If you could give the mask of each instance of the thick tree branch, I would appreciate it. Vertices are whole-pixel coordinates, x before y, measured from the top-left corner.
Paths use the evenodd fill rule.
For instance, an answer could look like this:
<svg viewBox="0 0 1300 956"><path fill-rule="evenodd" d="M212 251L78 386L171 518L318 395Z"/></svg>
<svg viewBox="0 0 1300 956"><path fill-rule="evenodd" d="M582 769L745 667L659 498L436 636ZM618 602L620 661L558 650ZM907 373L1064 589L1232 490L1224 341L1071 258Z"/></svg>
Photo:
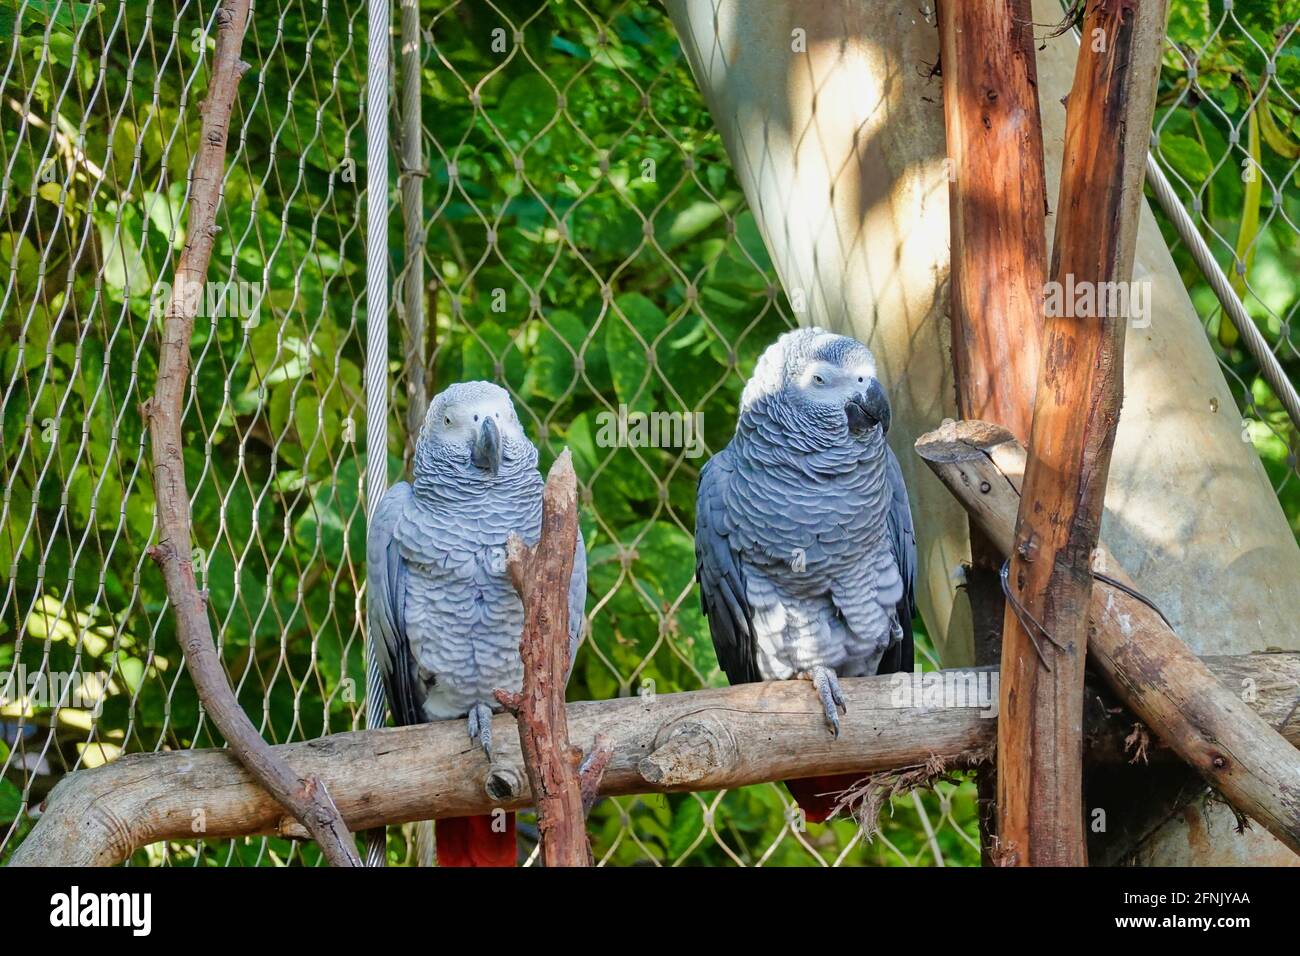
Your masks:
<svg viewBox="0 0 1300 956"><path fill-rule="evenodd" d="M960 418L995 421L1027 441L1038 375L1047 262L1044 151L1037 91L1037 76L1031 0L943 0L938 4L950 209L952 357ZM971 561L965 572L964 591L969 604L976 666L999 663L1004 612L997 552L973 523L970 529ZM982 853L990 863L996 799L995 766L991 763L979 769L978 781Z"/></svg>
<svg viewBox="0 0 1300 956"><path fill-rule="evenodd" d="M1088 658L1117 696L1166 744L1239 810L1253 818L1294 851L1300 852L1300 756L1285 738L1247 705L1260 691L1255 678L1232 673L1228 687L1183 642L1155 610L1129 592L1134 583L1104 548L1097 548L1092 567L1119 585L1099 579L1092 588L1088 610ZM1013 524L1020 502L1020 486L1027 466L1024 448L1005 430L979 421L950 424L917 440L917 451L1004 554L1014 545ZM1294 721L1295 690L1287 690L1291 700L1283 720Z"/></svg>
<svg viewBox="0 0 1300 956"><path fill-rule="evenodd" d="M189 381L190 343L217 231L216 218L222 195L226 149L230 120L239 80L248 67L239 57L249 17L249 0L226 0L216 14L217 35L208 94L202 105L201 135L190 188L187 240L178 260L172 297L165 314L155 393L141 408L152 435L153 476L159 534L158 544L149 551L163 574L167 595L175 611L178 639L199 699L238 759L308 830L333 865L360 865L353 841L321 780L296 775L260 736L236 698L215 648L206 601L197 586L191 559L191 520L183 457L183 407Z"/></svg>
<svg viewBox="0 0 1300 956"><path fill-rule="evenodd" d="M998 837L1007 861L1023 865L1085 865L1086 859L1082 797L1082 710L1092 552L1097 543L1112 450L1121 407L1125 324L1149 133L1153 113L1166 5L1164 0L1094 0L1088 4L1074 80L1069 99L1051 278L1061 292L1047 310L1023 499L1017 519L1003 629L998 760ZM1076 288L1092 292L1086 299L1075 295Z"/></svg>
<svg viewBox="0 0 1300 956"><path fill-rule="evenodd" d="M958 406L962 417L999 423L1027 441L1039 368L1043 291L1047 275L1046 192L1031 5L1029 0L985 0L979 3L944 0L938 5L946 136L949 168L953 356Z"/></svg>
<svg viewBox="0 0 1300 956"><path fill-rule="evenodd" d="M715 790L831 773L869 773L941 761L954 769L988 757L997 724L978 706L900 706L899 676L843 679L848 710L838 742L826 734L821 707L804 682L772 682L692 692L569 704L569 728L575 739L607 738L611 752L599 788L600 796ZM36 825L14 854L12 865L112 865L137 849L159 841L269 834L301 838L303 830L227 750L202 750L128 755L102 767L70 773L52 792ZM489 767L481 749L465 736L463 720L347 733L273 748L301 776L324 780L353 832L382 825L524 808L532 804L514 717L498 714L493 725L495 768L518 784L504 795L487 793L483 783ZM1211 671L1237 686L1248 680L1257 690L1250 703L1267 721L1278 723L1290 743L1300 746L1300 714L1291 712L1300 684L1300 652L1207 659ZM1134 725L1132 716L1110 715L1088 728L1089 757L1112 764L1132 760L1123 743ZM945 686L965 685L983 670L940 671L930 679Z"/></svg>
<svg viewBox="0 0 1300 956"><path fill-rule="evenodd" d="M576 477L567 447L552 465L543 492L542 530L536 547L527 546L518 535L510 535L506 570L524 605L524 625L520 645L524 669L522 691L517 694L497 690L497 699L517 717L527 776L536 801L541 859L546 866L590 866L591 852L585 826L584 788L579 766L582 753L570 744L564 692L569 672L569 586L573 568L577 535ZM605 761L597 757L587 776L597 779ZM594 792L594 781L588 779L587 793Z"/></svg>

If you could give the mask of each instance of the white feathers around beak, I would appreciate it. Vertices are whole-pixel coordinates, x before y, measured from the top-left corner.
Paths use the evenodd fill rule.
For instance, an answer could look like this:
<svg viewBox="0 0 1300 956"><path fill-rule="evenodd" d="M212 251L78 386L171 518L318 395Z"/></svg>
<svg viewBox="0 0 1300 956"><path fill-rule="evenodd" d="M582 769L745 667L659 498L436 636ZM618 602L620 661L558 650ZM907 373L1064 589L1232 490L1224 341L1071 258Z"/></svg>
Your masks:
<svg viewBox="0 0 1300 956"><path fill-rule="evenodd" d="M502 444L507 446L513 442L527 441L508 391L490 382L472 381L452 385L438 394L430 403L420 435L420 441L432 441L438 444L471 447L478 436L481 424L487 417L494 420L501 435Z"/></svg>
<svg viewBox="0 0 1300 956"><path fill-rule="evenodd" d="M875 379L876 364L869 350L857 340L816 327L794 329L783 334L764 351L742 393L740 407L741 415L762 398L776 394L792 382L804 387L814 385L814 376L820 374L816 366L822 364L838 373L835 377L845 381L833 383L846 387L845 399L851 396L854 384L849 378ZM852 356L851 367L844 362Z"/></svg>

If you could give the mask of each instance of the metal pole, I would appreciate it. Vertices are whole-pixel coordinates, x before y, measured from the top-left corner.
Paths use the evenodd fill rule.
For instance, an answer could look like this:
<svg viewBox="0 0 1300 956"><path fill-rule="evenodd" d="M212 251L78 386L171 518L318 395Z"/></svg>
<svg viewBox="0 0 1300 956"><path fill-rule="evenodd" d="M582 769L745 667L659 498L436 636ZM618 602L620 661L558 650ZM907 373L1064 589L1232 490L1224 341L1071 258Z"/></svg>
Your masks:
<svg viewBox="0 0 1300 956"><path fill-rule="evenodd" d="M419 16L419 0L401 0L400 31L401 77L401 198L404 229L404 272L402 286L404 377L408 400L406 423L406 451L409 459L423 422L428 401L426 373L424 294L424 252L425 236L422 193L425 176L422 136L421 81L422 40Z"/></svg>
<svg viewBox="0 0 1300 956"><path fill-rule="evenodd" d="M422 137L422 38L419 13L419 0L400 0L400 33L401 95L400 117L401 139L400 191L404 238L404 252L400 307L403 335L403 375L407 396L405 460L409 462L425 416L428 400L424 298L424 260L425 234L423 212L423 186L426 173ZM420 867L431 867L434 863L434 829L431 821L421 821L415 828L416 858Z"/></svg>

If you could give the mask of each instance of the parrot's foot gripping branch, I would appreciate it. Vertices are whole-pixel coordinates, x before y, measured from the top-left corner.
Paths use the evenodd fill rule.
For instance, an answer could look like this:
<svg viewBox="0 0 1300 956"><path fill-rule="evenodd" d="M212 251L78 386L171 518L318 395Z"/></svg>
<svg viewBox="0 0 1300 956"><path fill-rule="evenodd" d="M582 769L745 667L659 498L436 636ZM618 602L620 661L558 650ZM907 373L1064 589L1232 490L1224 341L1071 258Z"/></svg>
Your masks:
<svg viewBox="0 0 1300 956"><path fill-rule="evenodd" d="M811 681L823 706L825 719L828 728L837 740L840 735L840 715L847 713L847 708L835 672L827 667L819 665L799 674L797 678Z"/></svg>
<svg viewBox="0 0 1300 956"><path fill-rule="evenodd" d="M478 743L482 748L489 761L492 761L492 731L491 727L492 711L487 703L479 702L470 709L468 715L468 735Z"/></svg>

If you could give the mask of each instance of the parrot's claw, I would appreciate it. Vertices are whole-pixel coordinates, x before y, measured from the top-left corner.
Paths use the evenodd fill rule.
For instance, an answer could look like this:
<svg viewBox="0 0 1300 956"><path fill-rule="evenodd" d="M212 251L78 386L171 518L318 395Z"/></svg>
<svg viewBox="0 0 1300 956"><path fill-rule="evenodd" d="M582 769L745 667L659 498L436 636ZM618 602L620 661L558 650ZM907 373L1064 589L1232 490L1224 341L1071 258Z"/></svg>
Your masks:
<svg viewBox="0 0 1300 956"><path fill-rule="evenodd" d="M834 737L838 740L841 730L839 716L847 713L847 707L835 672L828 668L820 665L802 673L798 677L811 681L823 706L826 724Z"/></svg>
<svg viewBox="0 0 1300 956"><path fill-rule="evenodd" d="M489 761L492 759L492 731L491 727L492 711L487 704L481 702L474 705L468 713L468 735L480 744Z"/></svg>

